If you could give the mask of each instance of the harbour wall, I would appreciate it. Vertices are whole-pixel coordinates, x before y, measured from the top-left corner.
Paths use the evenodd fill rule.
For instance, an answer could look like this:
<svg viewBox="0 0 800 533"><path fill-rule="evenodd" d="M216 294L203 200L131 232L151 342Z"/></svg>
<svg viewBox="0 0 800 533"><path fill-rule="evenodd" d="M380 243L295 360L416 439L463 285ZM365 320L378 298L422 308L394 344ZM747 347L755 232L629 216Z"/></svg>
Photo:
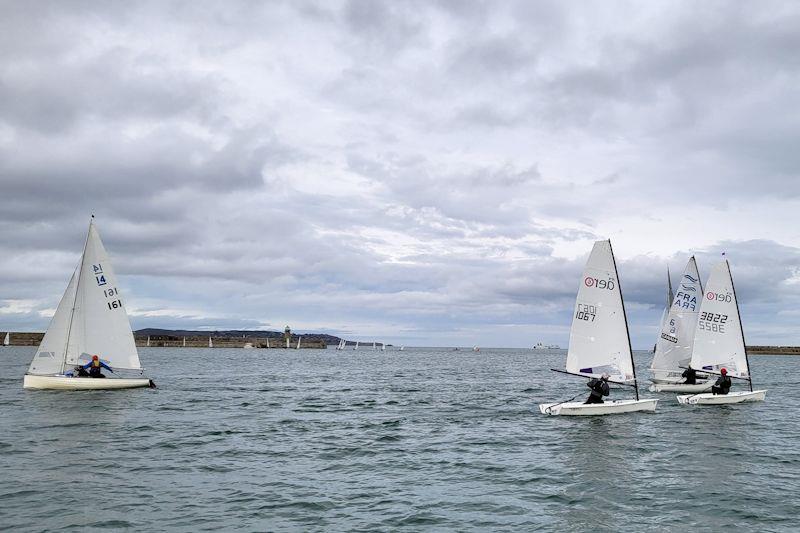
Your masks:
<svg viewBox="0 0 800 533"><path fill-rule="evenodd" d="M248 344L254 348L267 348L267 339L252 337L217 337L211 336L211 342L214 348L243 348ZM9 344L15 346L38 346L45 334L40 332L9 332ZM184 337L172 336L149 336L149 347L184 347ZM305 340L293 334L288 344L291 349L297 348L298 338L300 339L300 349L326 349L325 340ZM200 348L209 348L209 336L186 336L185 341L185 347ZM269 348L286 348L286 341L282 338L269 338ZM148 336L134 335L136 347L148 347ZM6 332L0 332L0 341L5 338Z"/></svg>

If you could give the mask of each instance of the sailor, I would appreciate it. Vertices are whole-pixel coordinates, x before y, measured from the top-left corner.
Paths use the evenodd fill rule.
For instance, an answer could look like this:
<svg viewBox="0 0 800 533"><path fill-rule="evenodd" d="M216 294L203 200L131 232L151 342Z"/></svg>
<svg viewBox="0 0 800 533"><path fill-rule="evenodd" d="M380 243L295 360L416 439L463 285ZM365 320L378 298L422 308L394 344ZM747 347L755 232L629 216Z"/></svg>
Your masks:
<svg viewBox="0 0 800 533"><path fill-rule="evenodd" d="M593 378L586 384L591 390L590 395L585 402L585 404L589 404L604 403L602 396L608 396L610 392L609 386L608 384L609 374L603 373L600 379Z"/></svg>
<svg viewBox="0 0 800 533"><path fill-rule="evenodd" d="M684 384L696 384L696 371L689 365L687 369L681 374L685 379Z"/></svg>
<svg viewBox="0 0 800 533"><path fill-rule="evenodd" d="M84 367L85 366L79 366L81 365L75 367L75 374L79 377L89 377L89 374Z"/></svg>
<svg viewBox="0 0 800 533"><path fill-rule="evenodd" d="M105 368L111 372L113 372L110 366L103 362L99 359L98 355L93 355L91 361L85 365L82 365L84 369L89 369L89 376L93 378L105 378L106 376L101 373L102 368Z"/></svg>
<svg viewBox="0 0 800 533"><path fill-rule="evenodd" d="M727 375L727 370L724 368L720 368L720 376L712 387L711 390L712 394L720 394L724 395L728 394L731 387L731 379Z"/></svg>

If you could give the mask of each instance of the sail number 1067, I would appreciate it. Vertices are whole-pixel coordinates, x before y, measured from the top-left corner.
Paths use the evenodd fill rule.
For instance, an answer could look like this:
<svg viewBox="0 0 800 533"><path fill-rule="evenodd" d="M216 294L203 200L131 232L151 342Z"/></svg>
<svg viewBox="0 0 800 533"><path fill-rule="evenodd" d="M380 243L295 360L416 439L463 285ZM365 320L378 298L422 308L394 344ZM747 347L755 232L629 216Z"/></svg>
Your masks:
<svg viewBox="0 0 800 533"><path fill-rule="evenodd" d="M575 318L580 320L589 321L593 322L596 317L596 306L592 305L578 303Z"/></svg>

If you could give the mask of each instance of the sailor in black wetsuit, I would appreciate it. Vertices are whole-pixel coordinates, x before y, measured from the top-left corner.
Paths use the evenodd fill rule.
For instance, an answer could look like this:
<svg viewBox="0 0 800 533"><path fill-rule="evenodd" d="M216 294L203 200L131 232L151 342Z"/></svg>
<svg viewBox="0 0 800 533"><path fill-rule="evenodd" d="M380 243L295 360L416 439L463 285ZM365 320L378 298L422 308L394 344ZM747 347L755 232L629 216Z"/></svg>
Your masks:
<svg viewBox="0 0 800 533"><path fill-rule="evenodd" d="M585 402L585 404L591 404L604 403L602 396L608 396L610 392L609 386L607 382L609 378L609 374L605 373L599 378L601 379L593 378L586 384L591 390L590 395Z"/></svg>
<svg viewBox="0 0 800 533"><path fill-rule="evenodd" d="M684 384L696 384L696 371L689 365L687 369L681 374L685 379Z"/></svg>
<svg viewBox="0 0 800 533"><path fill-rule="evenodd" d="M727 375L727 370L723 367L720 371L720 376L716 382L711 389L712 394L720 394L724 395L728 394L731 387L731 379Z"/></svg>

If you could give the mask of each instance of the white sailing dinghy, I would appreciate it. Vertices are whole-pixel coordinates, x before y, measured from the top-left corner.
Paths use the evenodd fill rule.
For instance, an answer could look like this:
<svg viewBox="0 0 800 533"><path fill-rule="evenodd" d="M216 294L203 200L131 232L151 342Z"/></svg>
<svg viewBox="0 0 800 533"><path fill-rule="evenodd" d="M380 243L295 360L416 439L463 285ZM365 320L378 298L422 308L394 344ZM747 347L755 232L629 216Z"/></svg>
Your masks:
<svg viewBox="0 0 800 533"><path fill-rule="evenodd" d="M604 240L595 243L586 265L577 295L575 311L572 323L566 365L566 373L588 378L599 378L604 373L609 373L611 382L634 387L637 399L607 401L599 404L587 404L577 401L539 404L541 413L551 415L602 415L656 410L658 399L640 399L624 306L616 266L610 241Z"/></svg>
<svg viewBox="0 0 800 533"><path fill-rule="evenodd" d="M728 261L724 261L713 266L699 311L699 318L694 338L691 365L695 369L718 375L721 369L725 368L730 378L748 381L750 390L730 392L725 395L717 395L710 393L676 396L680 404L701 405L729 404L764 400L767 390L754 390L752 383L738 304Z"/></svg>
<svg viewBox="0 0 800 533"><path fill-rule="evenodd" d="M648 388L652 392L701 392L710 390L713 382L702 378L697 384L684 384L682 374L684 369L689 365L692 354L698 315L703 296L703 290L695 258L691 256L686 266L679 284L677 293L674 297L665 321L662 321L662 326L651 366L651 379L654 383Z"/></svg>
<svg viewBox="0 0 800 533"><path fill-rule="evenodd" d="M89 363L95 354L114 370L129 370L142 371L131 328L112 267L92 219L80 262L72 277L24 378L23 387L31 389L91 390L100 389L122 389L155 386L149 378L121 378L109 377L105 379L72 376L73 367Z"/></svg>
<svg viewBox="0 0 800 533"><path fill-rule="evenodd" d="M10 333L8 332L6 332L3 342L4 347L5 346L9 346L10 344Z"/></svg>

